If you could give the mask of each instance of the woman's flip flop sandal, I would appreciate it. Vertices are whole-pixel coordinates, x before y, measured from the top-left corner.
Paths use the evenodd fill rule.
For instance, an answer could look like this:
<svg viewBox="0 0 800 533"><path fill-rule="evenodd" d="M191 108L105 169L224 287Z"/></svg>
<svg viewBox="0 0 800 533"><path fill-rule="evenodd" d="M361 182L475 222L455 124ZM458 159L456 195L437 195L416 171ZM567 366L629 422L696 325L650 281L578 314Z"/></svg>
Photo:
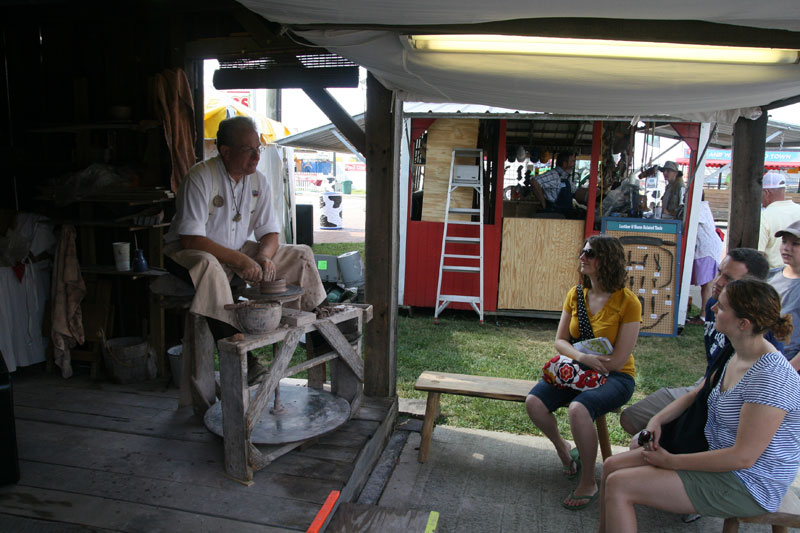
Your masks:
<svg viewBox="0 0 800 533"><path fill-rule="evenodd" d="M599 490L590 496L576 496L572 490L567 498L582 500L586 499L587 501L584 503L576 505L568 505L565 500L561 502L562 507L566 509L575 511L584 509L591 504L598 498L599 494Z"/></svg>
<svg viewBox="0 0 800 533"><path fill-rule="evenodd" d="M569 466L570 472L574 463L575 465L575 472L571 473L565 470L565 476L570 480L580 475L581 471L581 462L577 448L573 447L570 451L571 460Z"/></svg>

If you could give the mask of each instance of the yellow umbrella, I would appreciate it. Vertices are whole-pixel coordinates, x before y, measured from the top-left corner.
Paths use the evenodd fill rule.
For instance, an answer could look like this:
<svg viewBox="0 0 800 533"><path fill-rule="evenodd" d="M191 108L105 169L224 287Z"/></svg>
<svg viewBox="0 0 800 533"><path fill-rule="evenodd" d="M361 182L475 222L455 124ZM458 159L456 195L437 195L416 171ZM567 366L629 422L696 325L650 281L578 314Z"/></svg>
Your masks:
<svg viewBox="0 0 800 533"><path fill-rule="evenodd" d="M204 139L216 139L220 121L233 116L248 116L254 120L258 129L262 143L267 144L292 134L282 123L266 117L255 112L249 108L224 95L213 95L206 100L204 111Z"/></svg>

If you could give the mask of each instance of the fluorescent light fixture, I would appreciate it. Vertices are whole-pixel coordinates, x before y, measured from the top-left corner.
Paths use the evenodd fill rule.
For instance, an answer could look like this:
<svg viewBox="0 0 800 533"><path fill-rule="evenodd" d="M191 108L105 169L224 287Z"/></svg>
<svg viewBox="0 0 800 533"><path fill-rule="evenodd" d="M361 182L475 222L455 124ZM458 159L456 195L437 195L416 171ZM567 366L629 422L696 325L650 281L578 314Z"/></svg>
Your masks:
<svg viewBox="0 0 800 533"><path fill-rule="evenodd" d="M538 37L498 35L479 35L410 35L407 40L412 48L422 52L439 52L569 56L703 62L763 64L797 64L800 57L798 50L723 46L713 46L648 42Z"/></svg>

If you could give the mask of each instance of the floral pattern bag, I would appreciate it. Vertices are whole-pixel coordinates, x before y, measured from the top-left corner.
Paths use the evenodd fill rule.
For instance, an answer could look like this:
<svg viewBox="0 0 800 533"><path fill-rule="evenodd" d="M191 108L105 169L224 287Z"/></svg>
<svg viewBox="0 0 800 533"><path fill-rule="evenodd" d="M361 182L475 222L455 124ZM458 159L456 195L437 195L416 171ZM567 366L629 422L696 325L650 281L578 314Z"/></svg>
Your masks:
<svg viewBox="0 0 800 533"><path fill-rule="evenodd" d="M607 377L594 369L589 368L570 358L562 355L556 355L547 362L542 369L544 381L560 388L569 388L579 391L591 390L605 384ZM594 334L586 311L582 285L577 285L576 292L579 325L581 337L578 341L585 341L593 338Z"/></svg>

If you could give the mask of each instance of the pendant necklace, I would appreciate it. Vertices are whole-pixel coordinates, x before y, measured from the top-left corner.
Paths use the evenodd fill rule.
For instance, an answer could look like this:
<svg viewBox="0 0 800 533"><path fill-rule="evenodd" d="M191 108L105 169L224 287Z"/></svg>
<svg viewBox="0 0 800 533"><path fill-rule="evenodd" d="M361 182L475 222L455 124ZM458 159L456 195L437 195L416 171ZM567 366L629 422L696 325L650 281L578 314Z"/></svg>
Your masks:
<svg viewBox="0 0 800 533"><path fill-rule="evenodd" d="M232 195L232 203L236 210L236 214L233 216L232 221L235 222L239 222L242 218L240 212L244 194L241 195L238 204L236 201L235 193L233 185L229 178L228 182L230 186ZM243 192L244 190L244 184L243 186Z"/></svg>

